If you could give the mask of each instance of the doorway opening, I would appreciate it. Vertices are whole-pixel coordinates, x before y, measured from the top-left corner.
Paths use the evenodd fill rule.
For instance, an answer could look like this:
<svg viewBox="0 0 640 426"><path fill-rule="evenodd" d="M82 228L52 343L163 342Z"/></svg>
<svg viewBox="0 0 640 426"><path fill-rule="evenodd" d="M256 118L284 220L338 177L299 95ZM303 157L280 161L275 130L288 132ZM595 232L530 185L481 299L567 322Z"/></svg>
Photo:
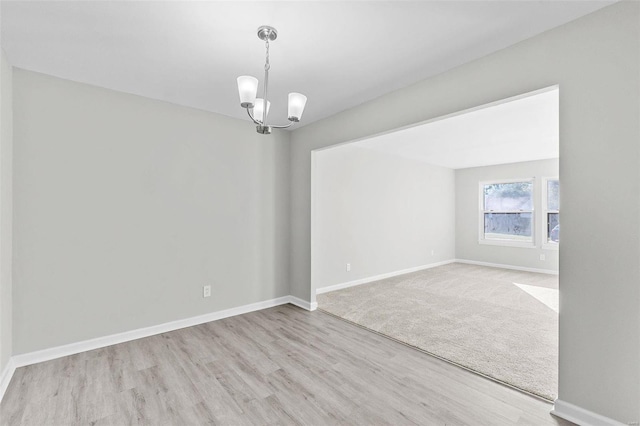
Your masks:
<svg viewBox="0 0 640 426"><path fill-rule="evenodd" d="M559 125L559 87L553 86L378 136L326 148L312 152L312 227L311 240L312 302L315 295L320 309L388 336L477 373L548 400L557 398L560 219Z"/></svg>

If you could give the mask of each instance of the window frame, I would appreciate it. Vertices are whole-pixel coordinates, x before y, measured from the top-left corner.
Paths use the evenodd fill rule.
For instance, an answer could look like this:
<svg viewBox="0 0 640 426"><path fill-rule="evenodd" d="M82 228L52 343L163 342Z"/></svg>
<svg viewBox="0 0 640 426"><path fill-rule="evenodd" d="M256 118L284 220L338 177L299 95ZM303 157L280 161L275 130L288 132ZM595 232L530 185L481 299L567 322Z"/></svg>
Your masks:
<svg viewBox="0 0 640 426"><path fill-rule="evenodd" d="M479 182L479 189L478 194L479 198L478 235L478 240L479 244L490 245L525 248L536 248L537 233L536 226L536 180L534 176L527 178L514 178ZM485 238L485 234L484 229L485 225L484 220L484 214L492 212L484 210L484 188L486 185L510 183L518 183L522 182L527 182L531 184L532 192L532 209L518 212L531 212L531 241L519 241L511 240L489 239ZM518 213L515 211L505 211L504 213Z"/></svg>
<svg viewBox="0 0 640 426"><path fill-rule="evenodd" d="M560 204L558 210L548 210L548 181L557 181L560 186L560 179L557 177L541 177L542 184L541 193L542 197L541 210L542 214L541 233L541 248L549 250L559 250L560 242L556 243L549 243L547 232L548 226L548 213L556 213L560 216Z"/></svg>

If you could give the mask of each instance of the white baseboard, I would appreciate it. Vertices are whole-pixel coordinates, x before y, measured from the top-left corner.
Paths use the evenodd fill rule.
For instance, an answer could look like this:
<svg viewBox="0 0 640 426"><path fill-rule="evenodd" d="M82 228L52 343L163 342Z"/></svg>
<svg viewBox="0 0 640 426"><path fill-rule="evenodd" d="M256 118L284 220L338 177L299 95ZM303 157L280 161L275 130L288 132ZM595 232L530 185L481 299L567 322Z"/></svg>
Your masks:
<svg viewBox="0 0 640 426"><path fill-rule="evenodd" d="M60 346L13 356L11 359L15 368L33 364L104 347L125 342L155 335L230 317L290 303L308 310L316 309L307 302L292 296L286 296L264 301L193 317L148 327Z"/></svg>
<svg viewBox="0 0 640 426"><path fill-rule="evenodd" d="M551 414L582 426L626 426L625 424L601 415L572 404L567 402L556 399ZM633 423L628 423L628 425L635 424Z"/></svg>
<svg viewBox="0 0 640 426"><path fill-rule="evenodd" d="M16 367L14 363L13 358L10 358L1 374L0 379L0 402L1 402L15 371Z"/></svg>
<svg viewBox="0 0 640 426"><path fill-rule="evenodd" d="M487 262L476 261L463 259L455 259L455 263L460 263L491 267L529 272L549 274L554 275L559 275L558 271L543 269L532 268L516 266L503 264L499 264Z"/></svg>
<svg viewBox="0 0 640 426"><path fill-rule="evenodd" d="M347 282L329 286L322 287L316 289L316 294L321 294L368 283L409 273L441 266L456 262L454 259L445 261L414 267L392 272L364 278Z"/></svg>
<svg viewBox="0 0 640 426"><path fill-rule="evenodd" d="M290 300L289 303L293 304L297 306L310 311L314 311L316 310L318 305L316 301L311 303L297 297L293 296L289 296Z"/></svg>

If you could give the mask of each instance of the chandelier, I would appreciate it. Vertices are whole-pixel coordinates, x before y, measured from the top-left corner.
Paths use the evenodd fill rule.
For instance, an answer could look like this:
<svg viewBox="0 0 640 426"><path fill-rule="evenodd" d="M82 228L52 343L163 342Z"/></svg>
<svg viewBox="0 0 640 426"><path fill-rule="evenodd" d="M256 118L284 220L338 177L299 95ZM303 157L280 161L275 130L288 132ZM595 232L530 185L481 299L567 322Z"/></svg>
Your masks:
<svg viewBox="0 0 640 426"><path fill-rule="evenodd" d="M263 98L256 98L258 83L258 79L252 76L241 76L237 78L238 89L241 106L246 109L249 116L256 125L257 132L261 134L270 134L273 128L285 128L289 127L293 124L300 121L307 99L305 95L293 92L288 94L288 117L289 123L285 125L267 125L267 118L270 107L270 103L267 98L268 94L268 82L270 66L269 59L269 42L274 41L277 37L277 30L269 26L260 26L257 32L258 38L264 41L266 46L266 54Z"/></svg>

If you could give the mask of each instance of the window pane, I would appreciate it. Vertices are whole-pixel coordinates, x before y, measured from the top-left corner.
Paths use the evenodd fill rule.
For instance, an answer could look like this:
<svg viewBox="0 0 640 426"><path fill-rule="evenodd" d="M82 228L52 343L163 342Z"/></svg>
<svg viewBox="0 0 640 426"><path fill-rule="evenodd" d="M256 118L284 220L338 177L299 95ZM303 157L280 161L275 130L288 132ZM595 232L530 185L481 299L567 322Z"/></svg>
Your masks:
<svg viewBox="0 0 640 426"><path fill-rule="evenodd" d="M484 185L484 210L506 211L533 210L532 189L532 182L512 182L510 183L504 183Z"/></svg>
<svg viewBox="0 0 640 426"><path fill-rule="evenodd" d="M529 242L533 241L532 236L532 213L484 213L484 225L485 239L509 240L516 241L524 241Z"/></svg>
<svg viewBox="0 0 640 426"><path fill-rule="evenodd" d="M559 210L559 180L548 180L547 183L547 210Z"/></svg>
<svg viewBox="0 0 640 426"><path fill-rule="evenodd" d="M557 213L547 213L547 242L553 242L558 243L560 235L559 214Z"/></svg>

